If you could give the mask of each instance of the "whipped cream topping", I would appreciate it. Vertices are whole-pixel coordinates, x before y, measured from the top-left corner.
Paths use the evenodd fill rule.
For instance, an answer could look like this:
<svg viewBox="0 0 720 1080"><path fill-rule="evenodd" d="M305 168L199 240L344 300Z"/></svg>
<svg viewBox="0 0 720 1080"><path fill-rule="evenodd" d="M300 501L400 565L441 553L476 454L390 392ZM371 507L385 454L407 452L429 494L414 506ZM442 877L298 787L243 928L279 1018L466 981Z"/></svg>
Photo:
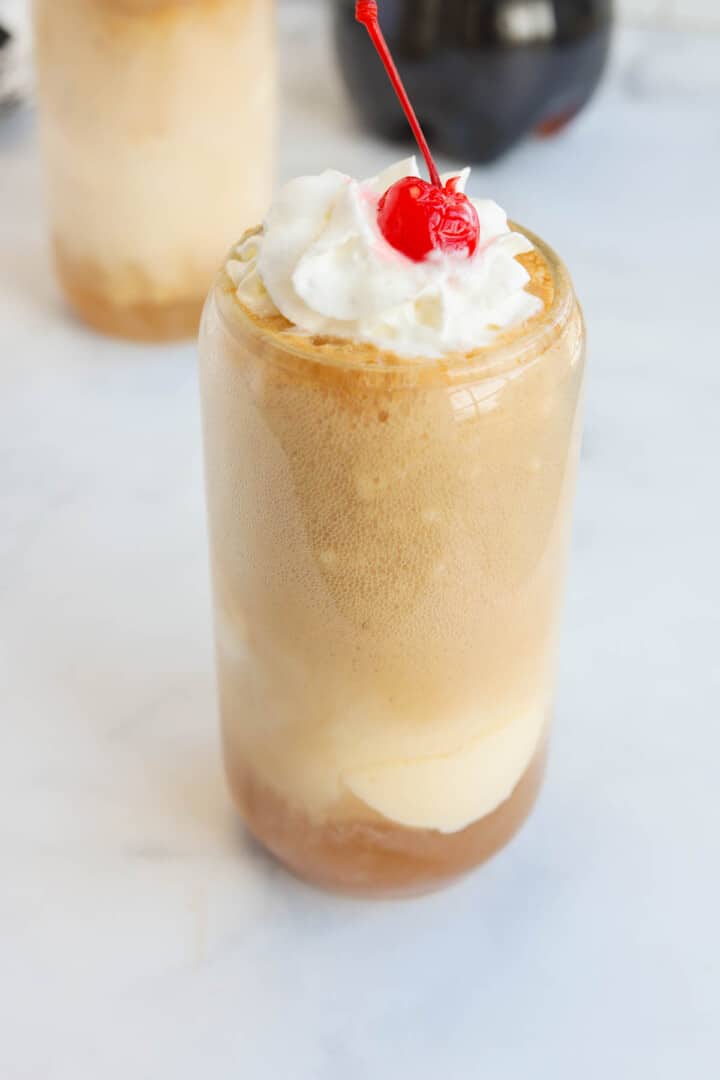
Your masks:
<svg viewBox="0 0 720 1080"><path fill-rule="evenodd" d="M538 314L543 302L526 290L530 277L515 257L534 248L526 237L510 230L505 212L493 200L473 200L480 222L480 241L474 256L436 251L419 263L393 248L383 237L377 222L378 201L387 188L402 177L418 175L415 157L400 162L373 178L359 182L335 170L291 180L281 190L266 219L262 231L246 239L234 251L226 267L240 300L258 316L280 314L293 324L295 331L367 343L407 358L437 358L452 352L466 352L492 343L498 334ZM457 190L464 191L470 170L461 172Z"/></svg>

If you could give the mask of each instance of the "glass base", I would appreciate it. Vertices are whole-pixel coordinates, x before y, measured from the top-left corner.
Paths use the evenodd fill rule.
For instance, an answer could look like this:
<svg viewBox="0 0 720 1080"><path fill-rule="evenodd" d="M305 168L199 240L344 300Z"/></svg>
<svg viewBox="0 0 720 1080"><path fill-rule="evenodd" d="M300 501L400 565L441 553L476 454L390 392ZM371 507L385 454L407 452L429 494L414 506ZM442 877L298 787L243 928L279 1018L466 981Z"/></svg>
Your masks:
<svg viewBox="0 0 720 1080"><path fill-rule="evenodd" d="M318 825L310 821L306 815L289 807L277 794L258 782L251 772L238 763L228 762L226 767L233 796L249 829L260 842L298 876L325 889L359 897L391 898L419 895L437 890L487 860L509 842L530 814L541 786L546 760L546 744L543 744L509 798L488 815L458 833L446 834L433 830L407 828L378 817L376 821L343 821Z"/></svg>
<svg viewBox="0 0 720 1080"><path fill-rule="evenodd" d="M80 264L67 258L60 247L55 247L55 260L59 281L72 308L87 325L107 335L142 342L162 342L182 340L197 337L204 300L204 296L158 304L151 303L118 304L98 286L102 281L102 272L93 270L91 264Z"/></svg>

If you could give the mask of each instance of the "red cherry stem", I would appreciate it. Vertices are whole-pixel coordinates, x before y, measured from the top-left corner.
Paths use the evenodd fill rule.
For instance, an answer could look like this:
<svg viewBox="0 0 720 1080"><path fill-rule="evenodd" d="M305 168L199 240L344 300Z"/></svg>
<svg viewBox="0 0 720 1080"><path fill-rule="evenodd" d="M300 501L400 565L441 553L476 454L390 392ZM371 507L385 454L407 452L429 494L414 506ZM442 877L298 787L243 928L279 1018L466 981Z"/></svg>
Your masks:
<svg viewBox="0 0 720 1080"><path fill-rule="evenodd" d="M356 0L356 20L364 25L381 59L415 137L427 165L432 184L442 189L442 182L421 127L403 84L378 22L378 10L376 0Z"/></svg>

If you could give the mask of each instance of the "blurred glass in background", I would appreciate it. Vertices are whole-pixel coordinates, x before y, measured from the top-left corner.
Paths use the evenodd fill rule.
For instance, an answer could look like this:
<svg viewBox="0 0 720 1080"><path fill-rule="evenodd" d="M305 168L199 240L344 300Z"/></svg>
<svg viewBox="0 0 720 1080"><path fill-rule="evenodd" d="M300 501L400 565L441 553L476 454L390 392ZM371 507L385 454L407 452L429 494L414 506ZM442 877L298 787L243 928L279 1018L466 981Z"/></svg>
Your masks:
<svg viewBox="0 0 720 1080"><path fill-rule="evenodd" d="M551 136L571 121L587 104L599 84L609 53L613 0L383 0L379 7L383 30L426 134L438 149L469 162L490 162L531 132ZM333 0L336 42L342 71L358 114L369 128L389 139L407 139L407 125L368 37L357 33L354 23L354 0Z"/></svg>
<svg viewBox="0 0 720 1080"><path fill-rule="evenodd" d="M274 0L33 0L39 118L54 255L60 281L74 309L91 325L112 335L159 341L196 334L202 303L227 246L262 215L273 182L275 74Z"/></svg>

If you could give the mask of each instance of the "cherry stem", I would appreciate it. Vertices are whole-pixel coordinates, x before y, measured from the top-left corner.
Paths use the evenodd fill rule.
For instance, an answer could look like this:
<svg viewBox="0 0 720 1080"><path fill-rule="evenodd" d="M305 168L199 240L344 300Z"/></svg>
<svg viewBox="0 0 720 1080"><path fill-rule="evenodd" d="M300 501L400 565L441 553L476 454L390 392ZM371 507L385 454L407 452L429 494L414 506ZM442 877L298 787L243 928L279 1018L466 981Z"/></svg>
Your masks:
<svg viewBox="0 0 720 1080"><path fill-rule="evenodd" d="M356 20L365 26L384 66L409 123L427 165L432 184L442 189L442 182L421 127L403 84L378 22L378 10L376 0L356 0Z"/></svg>

